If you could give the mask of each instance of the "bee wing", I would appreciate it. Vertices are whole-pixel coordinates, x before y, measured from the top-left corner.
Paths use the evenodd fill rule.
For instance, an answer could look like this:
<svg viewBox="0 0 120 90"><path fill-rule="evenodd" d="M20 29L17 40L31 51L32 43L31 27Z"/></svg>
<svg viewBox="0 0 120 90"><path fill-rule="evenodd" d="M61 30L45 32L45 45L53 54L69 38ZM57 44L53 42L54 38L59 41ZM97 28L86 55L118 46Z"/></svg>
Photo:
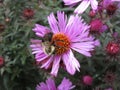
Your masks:
<svg viewBox="0 0 120 90"><path fill-rule="evenodd" d="M55 49L55 47L53 46L51 46L51 50L52 54L54 53Z"/></svg>
<svg viewBox="0 0 120 90"><path fill-rule="evenodd" d="M46 49L46 45L45 47L44 43L41 43L41 45L44 53L45 52L47 51L44 49ZM46 54L47 54L48 53L46 53Z"/></svg>
<svg viewBox="0 0 120 90"><path fill-rule="evenodd" d="M56 48L49 43L51 42L43 42L42 45L43 50L45 54L49 55L53 54L53 53L55 49Z"/></svg>

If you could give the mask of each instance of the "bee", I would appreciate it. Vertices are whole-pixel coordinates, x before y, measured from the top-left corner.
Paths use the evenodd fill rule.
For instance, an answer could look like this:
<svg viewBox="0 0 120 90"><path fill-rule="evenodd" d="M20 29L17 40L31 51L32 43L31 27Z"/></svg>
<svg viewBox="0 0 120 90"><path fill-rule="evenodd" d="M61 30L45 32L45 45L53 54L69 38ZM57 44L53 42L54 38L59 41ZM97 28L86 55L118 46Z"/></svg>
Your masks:
<svg viewBox="0 0 120 90"><path fill-rule="evenodd" d="M55 46L51 44L53 43L51 43L53 34L54 33L50 32L46 34L45 33L44 37L40 38L42 39L42 44L43 52L44 50L45 54L50 55L54 54L55 50Z"/></svg>

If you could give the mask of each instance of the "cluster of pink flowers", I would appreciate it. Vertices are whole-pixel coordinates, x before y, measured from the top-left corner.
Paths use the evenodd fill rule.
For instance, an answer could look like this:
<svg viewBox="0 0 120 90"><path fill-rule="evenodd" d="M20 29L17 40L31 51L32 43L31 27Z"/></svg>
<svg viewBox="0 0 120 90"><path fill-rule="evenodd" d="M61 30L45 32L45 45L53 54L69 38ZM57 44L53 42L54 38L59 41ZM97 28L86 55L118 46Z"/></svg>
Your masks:
<svg viewBox="0 0 120 90"><path fill-rule="evenodd" d="M41 69L42 68L51 70L51 72L50 74L54 76L57 76L59 68L62 67L66 70L69 74L74 75L76 71L80 71L80 65L79 60L76 59L74 55L73 51L75 51L85 56L90 57L91 57L91 50L92 52L95 48L95 47L100 45L100 44L99 40L96 40L94 36L92 36L90 32L97 32L101 33L108 29L107 25L105 25L101 18L93 18L95 17L97 12L102 12L103 9L106 9L108 14L111 15L114 13L117 8L118 7L114 7L114 2L116 1L120 1L120 0L104 0L99 3L98 2L97 0L64 0L62 1L66 4L64 5L74 6L80 3L80 5L75 9L74 13L76 13L76 15L70 15L69 19L66 14L65 16L65 13L60 11L57 12L57 18L52 12L48 17L48 21L50 26L48 29L48 27L37 24L35 26L33 29L33 30L38 37L40 37L41 40L32 39L31 42L32 43L30 46L32 50L32 54L34 54L37 62ZM56 87L54 82L50 77L47 81L46 79L46 84L44 83L39 83L41 84L37 85L36 90L70 90L73 88L72 84L68 79L64 78L61 84L57 87ZM90 25L87 25L82 18L77 14L82 14L89 6L90 4L92 8L92 11L90 12L91 20ZM119 45L118 45L114 43L109 43L106 48L107 52L110 54L115 54L119 52ZM88 85L92 85L93 79L91 76L85 76L83 79L84 84ZM102 7L100 10L100 6L98 5L102 5ZM25 14L28 15L28 14L29 13Z"/></svg>

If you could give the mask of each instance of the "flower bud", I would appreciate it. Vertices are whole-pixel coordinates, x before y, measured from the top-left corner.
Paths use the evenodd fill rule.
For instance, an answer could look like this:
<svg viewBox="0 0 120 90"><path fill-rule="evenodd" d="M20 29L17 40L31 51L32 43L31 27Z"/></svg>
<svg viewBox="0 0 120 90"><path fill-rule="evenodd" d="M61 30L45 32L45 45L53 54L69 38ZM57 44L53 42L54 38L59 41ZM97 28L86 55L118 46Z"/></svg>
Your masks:
<svg viewBox="0 0 120 90"><path fill-rule="evenodd" d="M92 10L89 12L89 16L92 18L94 18L96 14L96 12Z"/></svg>
<svg viewBox="0 0 120 90"><path fill-rule="evenodd" d="M5 25L4 25L0 23L0 33L4 31L5 29Z"/></svg>
<svg viewBox="0 0 120 90"><path fill-rule="evenodd" d="M92 85L93 79L91 76L87 75L86 74L83 78L83 83L86 85Z"/></svg>
<svg viewBox="0 0 120 90"><path fill-rule="evenodd" d="M4 64L4 60L3 57L0 56L0 66L1 68Z"/></svg>
<svg viewBox="0 0 120 90"><path fill-rule="evenodd" d="M28 19L32 18L34 15L34 11L32 9L28 8L26 8L25 10L24 8L23 15L24 17Z"/></svg>
<svg viewBox="0 0 120 90"><path fill-rule="evenodd" d="M107 11L108 16L109 15L113 15L117 9L117 6L114 4L109 4L106 9Z"/></svg>
<svg viewBox="0 0 120 90"><path fill-rule="evenodd" d="M111 55L115 55L119 53L120 49L120 48L119 44L113 42L109 42L106 47L106 52Z"/></svg>
<svg viewBox="0 0 120 90"><path fill-rule="evenodd" d="M103 22L99 19L94 19L96 20L92 20L90 23L90 27L91 25L90 30L92 32L100 32L103 26Z"/></svg>

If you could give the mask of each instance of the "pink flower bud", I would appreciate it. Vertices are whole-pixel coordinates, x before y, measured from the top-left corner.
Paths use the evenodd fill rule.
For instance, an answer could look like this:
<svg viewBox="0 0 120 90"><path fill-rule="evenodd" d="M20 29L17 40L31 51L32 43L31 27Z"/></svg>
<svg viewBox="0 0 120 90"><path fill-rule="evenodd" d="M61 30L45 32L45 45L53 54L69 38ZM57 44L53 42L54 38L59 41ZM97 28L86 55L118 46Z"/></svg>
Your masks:
<svg viewBox="0 0 120 90"><path fill-rule="evenodd" d="M108 16L109 15L113 15L117 9L117 6L114 4L109 4L106 9L107 11Z"/></svg>
<svg viewBox="0 0 120 90"><path fill-rule="evenodd" d="M32 18L34 15L34 11L32 9L28 8L27 8L23 10L23 16L28 19Z"/></svg>
<svg viewBox="0 0 120 90"><path fill-rule="evenodd" d="M83 77L83 83L86 85L92 85L93 79L91 76L87 75Z"/></svg>
<svg viewBox="0 0 120 90"><path fill-rule="evenodd" d="M93 32L100 32L100 30L101 30L103 26L103 22L99 19L95 19L91 21L90 24L91 28L90 26L90 31Z"/></svg>
<svg viewBox="0 0 120 90"><path fill-rule="evenodd" d="M115 55L119 53L120 49L120 48L119 44L113 42L109 42L106 47L106 51L108 54Z"/></svg>
<svg viewBox="0 0 120 90"><path fill-rule="evenodd" d="M92 10L89 12L89 16L92 18L94 18L96 14L96 12Z"/></svg>
<svg viewBox="0 0 120 90"><path fill-rule="evenodd" d="M4 62L3 56L2 58L0 55L0 67L3 66Z"/></svg>

